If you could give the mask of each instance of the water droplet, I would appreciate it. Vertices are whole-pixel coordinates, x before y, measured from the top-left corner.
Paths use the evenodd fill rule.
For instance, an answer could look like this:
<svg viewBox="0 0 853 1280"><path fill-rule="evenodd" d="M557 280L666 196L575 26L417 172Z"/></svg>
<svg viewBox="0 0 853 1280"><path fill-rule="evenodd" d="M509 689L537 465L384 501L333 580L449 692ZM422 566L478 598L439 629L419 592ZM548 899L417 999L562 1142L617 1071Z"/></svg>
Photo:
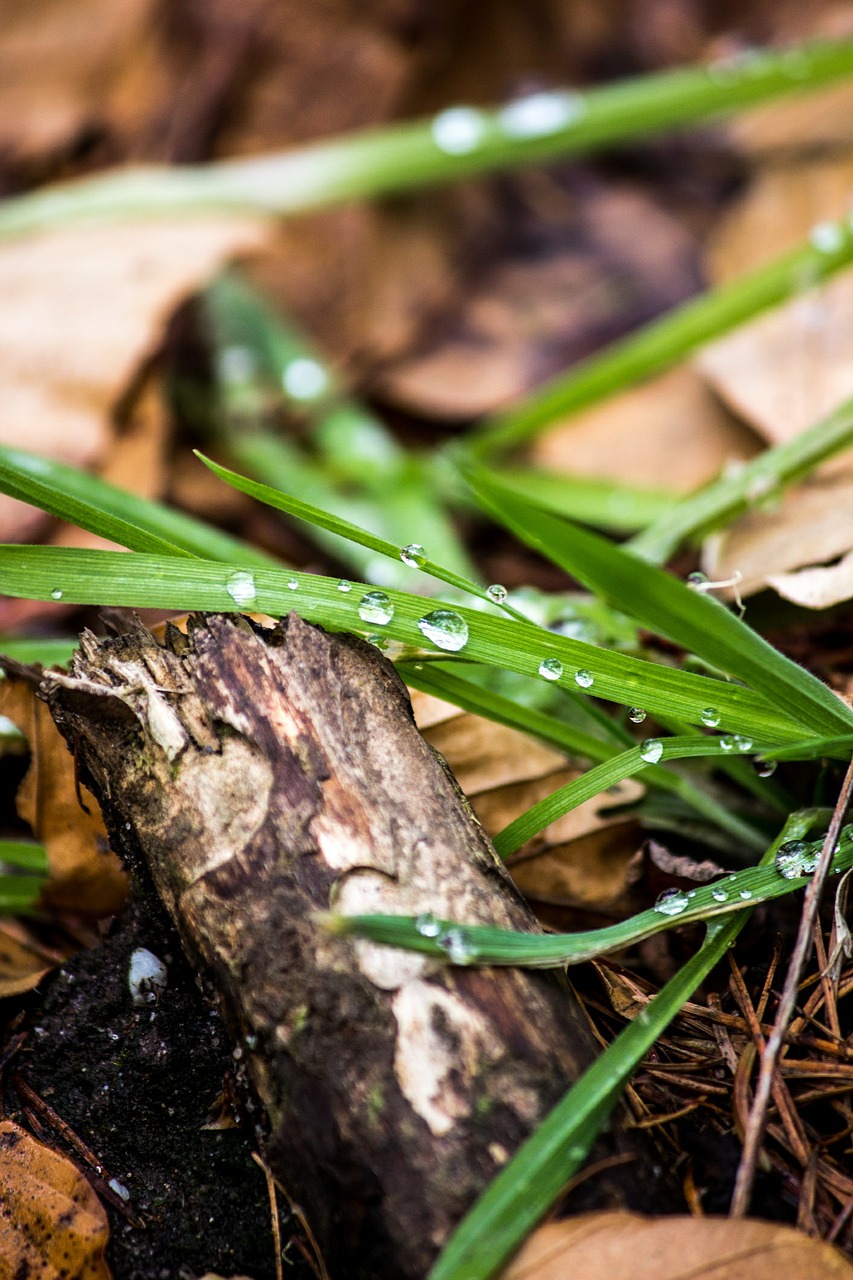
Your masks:
<svg viewBox="0 0 853 1280"><path fill-rule="evenodd" d="M657 763L661 758L663 751L663 742L659 739L652 738L645 741L640 748L640 754L642 759L648 763L653 764Z"/></svg>
<svg viewBox="0 0 853 1280"><path fill-rule="evenodd" d="M255 583L252 573L245 571L236 571L228 577L225 585L227 592L234 602L240 607L250 604L256 600L256 590Z"/></svg>
<svg viewBox="0 0 853 1280"><path fill-rule="evenodd" d="M496 583L487 587L487 594L494 603L501 604L506 600L508 593L506 588L501 584Z"/></svg>
<svg viewBox="0 0 853 1280"><path fill-rule="evenodd" d="M342 593L350 593L352 590L352 583L347 580L341 579L338 584L338 591Z"/></svg>
<svg viewBox="0 0 853 1280"><path fill-rule="evenodd" d="M475 954L475 950L470 943L463 930L457 927L452 927L444 932L438 939L438 945L446 951L451 962L458 965L464 965L470 963Z"/></svg>
<svg viewBox="0 0 853 1280"><path fill-rule="evenodd" d="M765 778L772 776L775 772L777 768L777 762L774 760L767 760L757 757L753 762L753 768L758 777Z"/></svg>
<svg viewBox="0 0 853 1280"><path fill-rule="evenodd" d="M749 889L741 890L739 895L742 900L749 900L753 897L752 893Z"/></svg>
<svg viewBox="0 0 853 1280"><path fill-rule="evenodd" d="M557 681L562 677L563 671L562 663L557 658L548 658L539 663L538 672L541 677L549 681Z"/></svg>
<svg viewBox="0 0 853 1280"><path fill-rule="evenodd" d="M507 104L498 114L499 125L510 137L525 138L545 136L552 134L582 118L586 110L586 102L580 94L562 91L536 93Z"/></svg>
<svg viewBox="0 0 853 1280"><path fill-rule="evenodd" d="M752 738L740 735L735 735L733 741L735 746L739 751L746 752L751 751L753 744Z"/></svg>
<svg viewBox="0 0 853 1280"><path fill-rule="evenodd" d="M300 357L289 362L283 369L282 378L283 389L291 397L299 401L313 401L325 393L328 387L329 379L326 370L316 361L310 358Z"/></svg>
<svg viewBox="0 0 853 1280"><path fill-rule="evenodd" d="M364 594L359 602L358 611L359 616L363 621L379 625L387 625L391 620L394 613L394 607L386 593L379 591L371 591Z"/></svg>
<svg viewBox="0 0 853 1280"><path fill-rule="evenodd" d="M575 681L578 686L585 689L591 687L594 682L594 676L590 671L582 669L575 672Z"/></svg>
<svg viewBox="0 0 853 1280"><path fill-rule="evenodd" d="M687 586L693 589L702 589L706 587L709 581L707 575L699 570L689 573L686 579Z"/></svg>
<svg viewBox="0 0 853 1280"><path fill-rule="evenodd" d="M809 241L818 252L829 254L834 254L842 248L845 238L843 230L838 224L830 221L826 221L816 224L809 233Z"/></svg>
<svg viewBox="0 0 853 1280"><path fill-rule="evenodd" d="M366 641L381 651L388 649L388 642L385 637L377 633L369 633L365 636Z"/></svg>
<svg viewBox="0 0 853 1280"><path fill-rule="evenodd" d="M673 888L662 892L654 904L654 911L667 916L674 916L682 913L689 904L688 895L681 890Z"/></svg>
<svg viewBox="0 0 853 1280"><path fill-rule="evenodd" d="M701 722L706 726L713 728L718 726L720 722L720 714L716 708L712 707L708 707L703 709L700 715Z"/></svg>
<svg viewBox="0 0 853 1280"><path fill-rule="evenodd" d="M727 752L733 750L736 744L733 736L724 736L719 739L719 745L722 751Z"/></svg>
<svg viewBox="0 0 853 1280"><path fill-rule="evenodd" d="M632 723L641 724L646 718L647 713L644 709L637 707L631 707L628 712L628 718Z"/></svg>
<svg viewBox="0 0 853 1280"><path fill-rule="evenodd" d="M728 895L724 889L720 888L713 888L711 891L711 895L714 901L719 902L723 902L727 901Z"/></svg>
<svg viewBox="0 0 853 1280"><path fill-rule="evenodd" d="M63 591L58 588L53 588L50 593L51 599L57 601L63 599Z"/></svg>
<svg viewBox="0 0 853 1280"><path fill-rule="evenodd" d="M288 589L294 591L298 589L299 585L299 579L292 577L288 580L287 585Z"/></svg>
<svg viewBox="0 0 853 1280"><path fill-rule="evenodd" d="M464 155L475 149L483 139L487 130L486 120L481 111L471 107L460 106L447 109L439 113L432 122L432 137L439 149L450 155Z"/></svg>
<svg viewBox="0 0 853 1280"><path fill-rule="evenodd" d="M806 842L801 840L787 841L780 846L775 856L775 867L778 873L786 879L793 879L812 874L817 866L818 854L812 846Z"/></svg>
<svg viewBox="0 0 853 1280"><path fill-rule="evenodd" d="M415 928L420 935L426 938L437 938L442 931L442 927L440 923L430 911L417 916L415 920Z"/></svg>
<svg viewBox="0 0 853 1280"><path fill-rule="evenodd" d="M454 652L461 650L468 641L468 626L463 617L452 610L438 609L419 619L417 625L422 634L437 647L443 650Z"/></svg>
<svg viewBox="0 0 853 1280"><path fill-rule="evenodd" d="M400 550L400 558L403 563L409 567L417 569L421 567L426 561L427 557L423 546L419 544L409 544Z"/></svg>

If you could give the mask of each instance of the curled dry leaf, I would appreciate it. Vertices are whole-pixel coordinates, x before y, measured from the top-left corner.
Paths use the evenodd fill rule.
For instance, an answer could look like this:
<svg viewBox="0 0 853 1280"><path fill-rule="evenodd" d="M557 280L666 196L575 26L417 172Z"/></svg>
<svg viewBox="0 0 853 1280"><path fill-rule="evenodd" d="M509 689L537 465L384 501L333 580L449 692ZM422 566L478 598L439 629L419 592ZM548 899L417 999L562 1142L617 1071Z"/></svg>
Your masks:
<svg viewBox="0 0 853 1280"><path fill-rule="evenodd" d="M583 774L559 752L518 731L465 712L441 700L411 690L416 719L426 740L444 756L488 835L493 836L535 802ZM507 864L514 879L529 901L565 907L599 909L612 903L625 889L627 869L637 845L637 826L630 818L601 815L602 801L598 796L571 811L528 842ZM607 795L607 806L631 803L643 794L642 785L629 778Z"/></svg>
<svg viewBox="0 0 853 1280"><path fill-rule="evenodd" d="M37 1141L11 1121L1 1121L0 1126L0 1280L18 1280L19 1276L53 1280L71 1276L78 1280L110 1280L110 1272L103 1256L108 1237L108 1224L105 1210L91 1186L71 1162Z"/></svg>
<svg viewBox="0 0 853 1280"><path fill-rule="evenodd" d="M43 946L23 921L4 917L0 922L0 999L25 993L35 988L44 976L67 958L66 954L51 950Z"/></svg>
<svg viewBox="0 0 853 1280"><path fill-rule="evenodd" d="M83 811L78 800L74 761L45 704L36 698L33 687L23 681L8 677L0 683L0 712L10 718L27 738L32 752L32 763L17 793L18 812L46 847L51 876L42 896L53 906L92 918L117 912L127 895L127 879L116 856L110 850L97 803L83 787L79 792L90 812Z"/></svg>
<svg viewBox="0 0 853 1280"><path fill-rule="evenodd" d="M790 1227L749 1219L737 1221L724 1218L675 1216L654 1219L623 1212L583 1215L539 1228L501 1276L501 1280L597 1280L739 1280L777 1280L781 1277L795 1277L799 1280L853 1280L853 1267L835 1247L808 1237Z"/></svg>
<svg viewBox="0 0 853 1280"><path fill-rule="evenodd" d="M230 257L260 245L266 238L266 225L261 219L210 217L166 221L153 220L106 227L65 227L0 244L0 409L0 441L77 463L90 463L103 455L110 437L109 416L143 361L158 348L167 319L178 303ZM0 540L19 539L31 533L35 517L31 509L4 497L0 503Z"/></svg>

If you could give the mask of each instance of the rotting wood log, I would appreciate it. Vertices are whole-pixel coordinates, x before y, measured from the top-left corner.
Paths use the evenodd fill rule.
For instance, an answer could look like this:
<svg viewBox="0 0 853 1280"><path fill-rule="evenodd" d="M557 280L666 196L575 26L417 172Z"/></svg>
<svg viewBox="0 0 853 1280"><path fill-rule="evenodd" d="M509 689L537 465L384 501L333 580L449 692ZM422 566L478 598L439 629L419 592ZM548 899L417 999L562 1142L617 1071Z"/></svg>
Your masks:
<svg viewBox="0 0 853 1280"><path fill-rule="evenodd" d="M143 860L190 957L235 1038L240 1066L268 1116L267 1160L286 1188L304 1206L334 1277L422 1278L453 1228L496 1172L593 1058L596 1048L582 1009L562 973L455 968L419 955L330 935L315 921L318 910L434 913L439 916L529 930L538 928L445 764L416 730L405 686L378 650L354 637L328 634L292 615L271 631L230 616L193 617L186 636L169 625L162 646L138 623L106 640L85 632L69 675L46 673L41 690L103 811L114 846L135 870ZM596 1182L598 1205L645 1208L651 1175L629 1167L608 1169ZM607 1139L604 1154L629 1148L618 1128Z"/></svg>

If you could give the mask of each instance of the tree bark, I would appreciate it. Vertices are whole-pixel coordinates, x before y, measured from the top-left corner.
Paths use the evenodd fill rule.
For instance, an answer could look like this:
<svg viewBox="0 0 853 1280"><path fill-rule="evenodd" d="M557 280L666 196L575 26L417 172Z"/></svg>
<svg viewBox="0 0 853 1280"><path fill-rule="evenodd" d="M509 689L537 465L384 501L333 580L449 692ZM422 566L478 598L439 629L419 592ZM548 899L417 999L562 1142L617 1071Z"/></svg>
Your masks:
<svg viewBox="0 0 853 1280"><path fill-rule="evenodd" d="M416 730L405 688L388 662L372 647L353 637L328 634L292 615L273 631L261 631L242 618L193 618L188 637L169 627L162 647L141 626L104 641L86 632L69 676L47 672L41 690L102 807L114 846L135 868L142 858L191 958L236 1040L235 1056L269 1117L268 1160L307 1213L334 1276L422 1277L465 1210L595 1055L595 1045L581 1008L563 975L553 972L454 968L418 955L328 934L315 920L319 910L433 913L438 916L532 931L538 928L442 759ZM603 1180L605 1204L638 1207L620 1170Z"/></svg>

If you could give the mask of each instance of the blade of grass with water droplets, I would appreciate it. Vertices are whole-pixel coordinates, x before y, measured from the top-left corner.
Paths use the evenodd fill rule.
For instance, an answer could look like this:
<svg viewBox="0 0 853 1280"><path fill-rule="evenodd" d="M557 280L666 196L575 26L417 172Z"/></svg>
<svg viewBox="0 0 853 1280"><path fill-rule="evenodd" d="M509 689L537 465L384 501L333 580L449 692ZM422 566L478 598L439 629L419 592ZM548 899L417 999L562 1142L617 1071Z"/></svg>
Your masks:
<svg viewBox="0 0 853 1280"><path fill-rule="evenodd" d="M485 510L528 545L534 548L646 628L682 646L782 706L806 728L827 735L853 726L853 712L814 676L776 650L748 626L711 597L696 592L663 570L648 564L600 536L530 504L505 489L485 468L468 464L464 473ZM715 696L709 693L709 707L715 707Z"/></svg>

